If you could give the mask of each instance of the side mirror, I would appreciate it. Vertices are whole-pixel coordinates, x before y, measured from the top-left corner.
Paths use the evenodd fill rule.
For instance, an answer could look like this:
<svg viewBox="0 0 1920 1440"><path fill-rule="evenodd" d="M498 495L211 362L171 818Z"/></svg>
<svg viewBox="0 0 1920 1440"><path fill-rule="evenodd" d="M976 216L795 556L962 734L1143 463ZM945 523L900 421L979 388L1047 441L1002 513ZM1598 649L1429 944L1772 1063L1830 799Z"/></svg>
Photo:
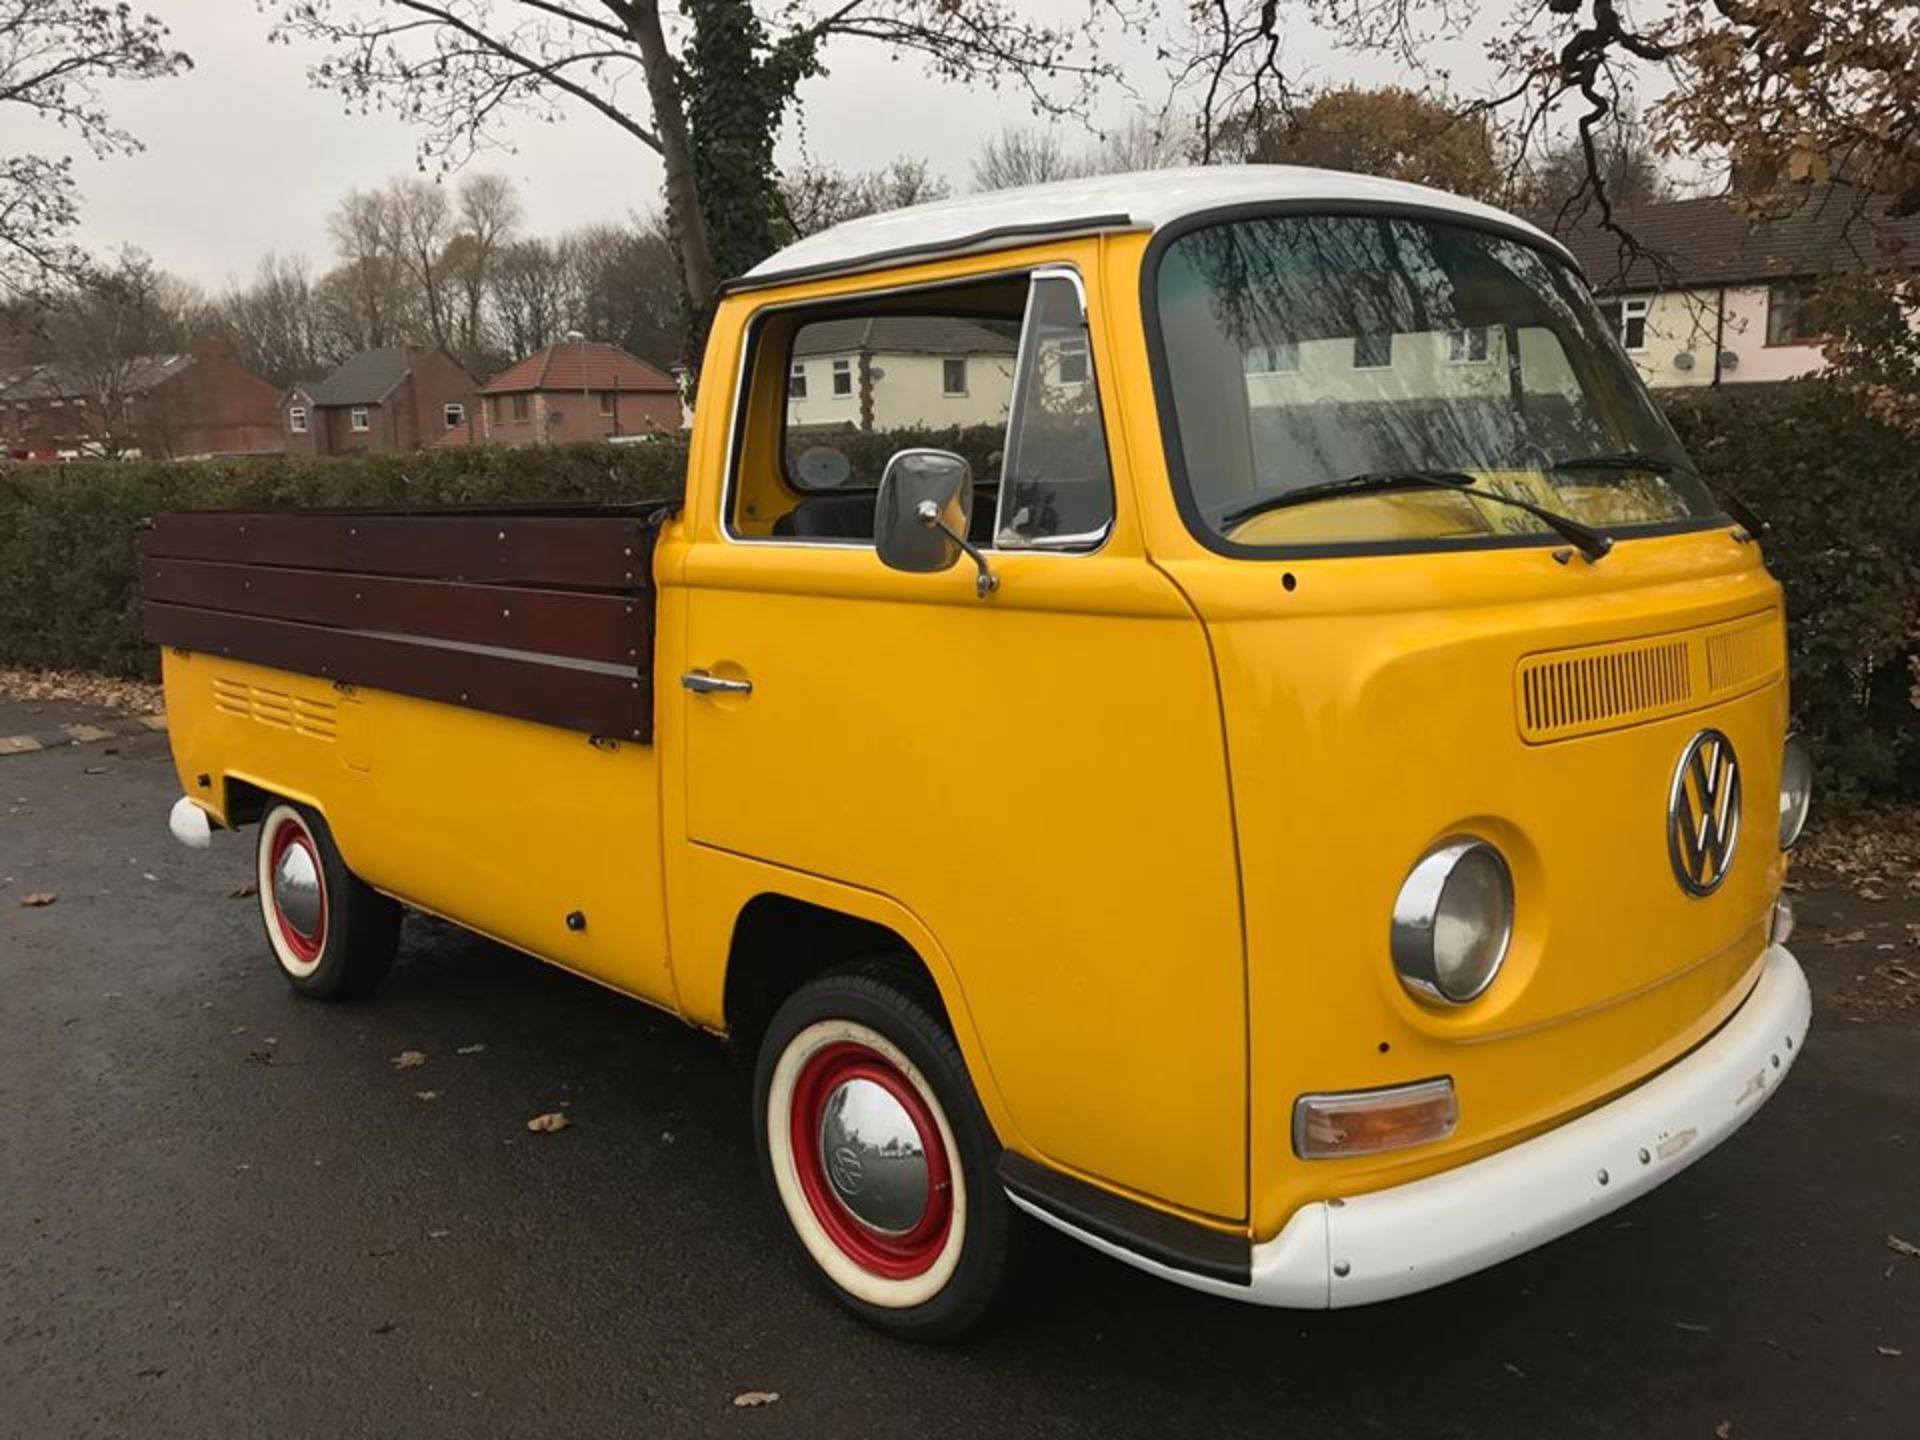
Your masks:
<svg viewBox="0 0 1920 1440"><path fill-rule="evenodd" d="M965 553L978 567L976 589L982 599L998 586L981 552L966 539L972 516L973 490L970 466L960 455L934 449L907 449L894 453L882 474L876 503L875 541L879 559L888 567L911 573L932 573L947 570Z"/></svg>

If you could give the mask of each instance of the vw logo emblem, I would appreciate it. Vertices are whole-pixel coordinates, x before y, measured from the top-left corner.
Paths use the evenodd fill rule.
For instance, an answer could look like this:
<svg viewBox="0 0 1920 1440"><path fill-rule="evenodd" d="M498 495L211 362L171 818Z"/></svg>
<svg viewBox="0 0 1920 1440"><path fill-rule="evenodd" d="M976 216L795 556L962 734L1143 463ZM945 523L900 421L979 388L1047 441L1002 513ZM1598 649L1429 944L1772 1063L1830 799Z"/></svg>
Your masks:
<svg viewBox="0 0 1920 1440"><path fill-rule="evenodd" d="M1723 882L1735 855L1741 822L1741 782L1735 750L1725 734L1709 728L1696 734L1683 752L1673 778L1669 797L1668 842L1671 864L1679 884L1689 894L1700 898L1712 894Z"/></svg>
<svg viewBox="0 0 1920 1440"><path fill-rule="evenodd" d="M832 1150L828 1157L828 1170L835 1188L842 1194L850 1197L859 1194L864 1180L864 1164L858 1152L851 1146L844 1145Z"/></svg>

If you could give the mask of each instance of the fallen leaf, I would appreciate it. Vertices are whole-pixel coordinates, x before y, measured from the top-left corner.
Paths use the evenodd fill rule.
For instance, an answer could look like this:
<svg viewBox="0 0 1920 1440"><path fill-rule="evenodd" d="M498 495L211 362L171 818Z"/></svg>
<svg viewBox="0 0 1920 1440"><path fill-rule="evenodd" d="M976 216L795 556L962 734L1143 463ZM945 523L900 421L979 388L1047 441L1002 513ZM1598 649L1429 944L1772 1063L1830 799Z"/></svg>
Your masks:
<svg viewBox="0 0 1920 1440"><path fill-rule="evenodd" d="M742 1408L763 1406L777 1402L780 1398L779 1392L763 1391L744 1391L733 1397L734 1406Z"/></svg>
<svg viewBox="0 0 1920 1440"><path fill-rule="evenodd" d="M1883 1357L1896 1358L1903 1356L1903 1350L1895 1347L1881 1345L1876 1347L1877 1352Z"/></svg>
<svg viewBox="0 0 1920 1440"><path fill-rule="evenodd" d="M446 1238L450 1235L450 1231L443 1229L431 1230L427 1232L428 1238L436 1240Z"/></svg>
<svg viewBox="0 0 1920 1440"><path fill-rule="evenodd" d="M109 767L101 766L87 766L83 768L83 775L98 775L107 773Z"/></svg>
<svg viewBox="0 0 1920 1440"><path fill-rule="evenodd" d="M1897 1254L1920 1260L1920 1247L1895 1235L1889 1234L1886 1238L1886 1246Z"/></svg>
<svg viewBox="0 0 1920 1440"><path fill-rule="evenodd" d="M441 1093L436 1090L423 1090L415 1092L416 1098L424 1102L428 1102L437 1101Z"/></svg>
<svg viewBox="0 0 1920 1440"><path fill-rule="evenodd" d="M526 1122L526 1130L537 1133L552 1133L568 1128L571 1122L566 1115L559 1112L548 1112L534 1117Z"/></svg>
<svg viewBox="0 0 1920 1440"><path fill-rule="evenodd" d="M228 898L247 898L257 894L257 885L253 883L245 883L231 889L227 892Z"/></svg>
<svg viewBox="0 0 1920 1440"><path fill-rule="evenodd" d="M33 908L42 908L54 904L58 898L57 893L47 892L39 892L23 896L19 902L22 907Z"/></svg>
<svg viewBox="0 0 1920 1440"><path fill-rule="evenodd" d="M481 1053L486 1048L484 1043L476 1043L458 1047L456 1053L460 1055L471 1055Z"/></svg>
<svg viewBox="0 0 1920 1440"><path fill-rule="evenodd" d="M1729 1440L1733 1432L1732 1422L1727 1419L1717 1423L1714 1430L1715 1440Z"/></svg>
<svg viewBox="0 0 1920 1440"><path fill-rule="evenodd" d="M415 1050L404 1050L392 1058L390 1063L397 1069L410 1069L420 1067L427 1063L428 1057L425 1053Z"/></svg>
<svg viewBox="0 0 1920 1440"><path fill-rule="evenodd" d="M154 872L143 872L142 878L150 882L157 882L159 878Z"/></svg>

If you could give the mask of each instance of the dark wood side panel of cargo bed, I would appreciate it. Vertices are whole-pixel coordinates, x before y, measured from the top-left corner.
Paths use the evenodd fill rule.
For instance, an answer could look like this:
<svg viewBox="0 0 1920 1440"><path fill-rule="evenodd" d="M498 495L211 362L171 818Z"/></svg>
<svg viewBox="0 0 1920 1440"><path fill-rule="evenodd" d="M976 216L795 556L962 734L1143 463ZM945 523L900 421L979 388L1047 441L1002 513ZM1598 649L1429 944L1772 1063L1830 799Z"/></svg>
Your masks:
<svg viewBox="0 0 1920 1440"><path fill-rule="evenodd" d="M595 736L650 741L652 728L653 518L637 510L576 507L439 514L429 511L175 512L156 517L140 539L140 575L147 637L157 643L576 730Z"/></svg>

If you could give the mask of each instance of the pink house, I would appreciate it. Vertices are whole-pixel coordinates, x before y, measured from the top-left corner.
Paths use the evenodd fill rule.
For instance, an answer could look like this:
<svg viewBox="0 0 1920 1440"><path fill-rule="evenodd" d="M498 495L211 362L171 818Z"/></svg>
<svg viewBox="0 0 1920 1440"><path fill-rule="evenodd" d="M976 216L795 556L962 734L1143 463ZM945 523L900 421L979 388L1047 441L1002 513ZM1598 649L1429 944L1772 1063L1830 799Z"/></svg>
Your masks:
<svg viewBox="0 0 1920 1440"><path fill-rule="evenodd" d="M1793 380L1825 369L1817 296L1821 279L1838 271L1920 260L1920 217L1890 218L1883 203L1843 186L1806 187L1784 213L1755 220L1722 197L1666 202L1619 213L1620 224L1636 239L1638 250L1628 251L1616 234L1599 230L1591 213L1559 228L1559 236L1576 256L1617 327L1619 338L1649 384L1665 388Z"/></svg>

